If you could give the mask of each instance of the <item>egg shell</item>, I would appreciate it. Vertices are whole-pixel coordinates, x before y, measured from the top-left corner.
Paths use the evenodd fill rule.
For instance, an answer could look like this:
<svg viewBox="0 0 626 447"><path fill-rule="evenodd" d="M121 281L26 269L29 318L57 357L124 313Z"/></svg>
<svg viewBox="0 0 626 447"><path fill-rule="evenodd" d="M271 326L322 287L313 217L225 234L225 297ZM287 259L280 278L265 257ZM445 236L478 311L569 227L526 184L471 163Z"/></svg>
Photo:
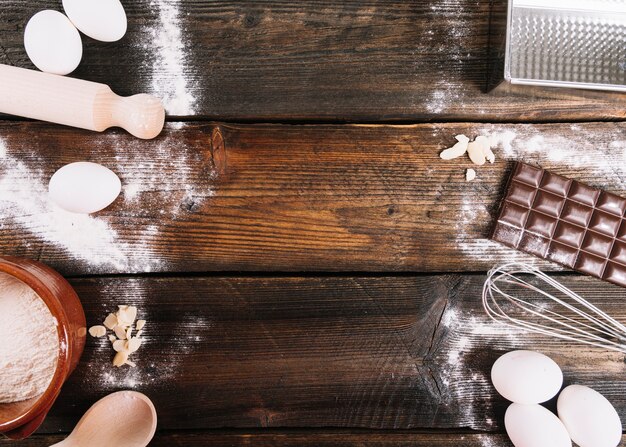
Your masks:
<svg viewBox="0 0 626 447"><path fill-rule="evenodd" d="M107 42L113 42L119 40L125 35L127 28L127 19L125 11L119 0L63 0L62 4L66 14L75 26L86 35L97 40Z"/></svg>
<svg viewBox="0 0 626 447"><path fill-rule="evenodd" d="M121 181L114 172L99 164L88 162L76 162L64 166L54 173L49 182L49 193L51 200L66 211L85 214L99 211L110 205L121 192Z"/></svg>
<svg viewBox="0 0 626 447"><path fill-rule="evenodd" d="M562 371L554 361L545 355L538 352L525 350L517 350L505 354L495 361L491 371L492 382L498 393L508 400L516 403L527 404L536 404L544 402L555 396L561 388L563 381Z"/></svg>
<svg viewBox="0 0 626 447"><path fill-rule="evenodd" d="M588 387L580 385L571 385L563 389L557 401L557 412L568 431L573 441L581 447L615 447L620 443L622 436L622 424L618 414L613 406L603 395Z"/></svg>
<svg viewBox="0 0 626 447"><path fill-rule="evenodd" d="M513 403L508 408L505 414L505 429L510 439L515 447L571 447L572 443L569 435L565 427L558 417L548 410L540 405L534 404L529 405Z"/></svg>
<svg viewBox="0 0 626 447"><path fill-rule="evenodd" d="M33 64L41 71L54 74L65 75L75 70L82 58L82 41L78 31L66 16L57 11L49 10L43 10L34 15L27 23L24 34L24 44L26 52Z"/></svg>

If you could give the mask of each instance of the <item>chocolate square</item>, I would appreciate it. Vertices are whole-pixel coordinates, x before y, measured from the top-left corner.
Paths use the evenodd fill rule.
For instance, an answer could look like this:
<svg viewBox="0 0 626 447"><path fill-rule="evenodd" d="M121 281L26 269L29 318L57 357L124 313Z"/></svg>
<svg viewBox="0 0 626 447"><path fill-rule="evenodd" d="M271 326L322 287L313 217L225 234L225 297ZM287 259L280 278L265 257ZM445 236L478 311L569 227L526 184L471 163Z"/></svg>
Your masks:
<svg viewBox="0 0 626 447"><path fill-rule="evenodd" d="M604 258L608 258L613 244L613 238L610 238L591 231L587 231L581 249L589 253L591 253Z"/></svg>
<svg viewBox="0 0 626 447"><path fill-rule="evenodd" d="M595 206L596 201L600 194L600 191L589 186L578 182L572 182L571 186L569 190L568 197L572 200L592 207Z"/></svg>
<svg viewBox="0 0 626 447"><path fill-rule="evenodd" d="M626 209L626 199L605 191L602 191L595 206L599 209L621 217L624 216Z"/></svg>
<svg viewBox="0 0 626 447"><path fill-rule="evenodd" d="M582 227L586 227L592 216L594 210L592 208L573 201L567 200L565 203L560 216L560 219L580 226Z"/></svg>
<svg viewBox="0 0 626 447"><path fill-rule="evenodd" d="M589 229L601 233L610 237L616 237L620 227L622 219L614 215L596 209L589 223Z"/></svg>
<svg viewBox="0 0 626 447"><path fill-rule="evenodd" d="M550 216L559 217L562 209L565 203L565 199L554 194L549 192L543 191L539 191L536 195L533 206L534 209Z"/></svg>
<svg viewBox="0 0 626 447"><path fill-rule="evenodd" d="M514 171L513 176L513 180L517 180L523 183L525 183L535 188L539 186L544 171L540 168L538 168L522 163L518 163Z"/></svg>
<svg viewBox="0 0 626 447"><path fill-rule="evenodd" d="M585 234L585 229L568 223L563 221L559 221L557 225L556 230L554 234L554 240L567 245L574 248L578 249L582 244L583 239Z"/></svg>
<svg viewBox="0 0 626 447"><path fill-rule="evenodd" d="M529 208L532 206L537 190L528 185L515 181L511 183L509 188L509 192L506 200L520 205L524 207Z"/></svg>
<svg viewBox="0 0 626 447"><path fill-rule="evenodd" d="M572 180L566 178L548 171L545 171L540 184L540 188L546 191L549 191L562 197L566 197L572 183Z"/></svg>

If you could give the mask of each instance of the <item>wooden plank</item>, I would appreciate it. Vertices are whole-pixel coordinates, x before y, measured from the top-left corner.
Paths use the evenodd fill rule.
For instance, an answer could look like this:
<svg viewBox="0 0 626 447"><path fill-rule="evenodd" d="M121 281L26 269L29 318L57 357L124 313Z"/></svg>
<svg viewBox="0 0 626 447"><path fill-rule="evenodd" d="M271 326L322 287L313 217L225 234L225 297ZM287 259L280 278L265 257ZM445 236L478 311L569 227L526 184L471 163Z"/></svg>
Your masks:
<svg viewBox="0 0 626 447"><path fill-rule="evenodd" d="M107 44L84 38L84 60L73 76L110 84L120 94L153 93L163 97L170 115L202 117L220 120L337 120L359 122L438 120L543 121L625 119L626 98L623 94L504 85L489 94L481 92L487 81L490 0L423 0L407 2L402 0L286 1L208 2L201 0L129 0L124 3L129 19L128 33L119 43ZM58 9L58 2L51 0L32 1L8 0L0 8L0 63L32 68L23 48L23 31L28 18L37 11L47 8ZM502 25L506 16L499 14L493 23Z"/></svg>
<svg viewBox="0 0 626 447"><path fill-rule="evenodd" d="M626 417L626 366L623 355L514 331L491 321L483 312L480 299L484 275L443 275L407 277L263 277L259 278L155 277L84 278L72 281L86 308L88 324L97 324L118 304L136 304L147 321L144 344L134 357L138 367L117 369L110 366L113 352L107 340L90 338L78 369L69 380L41 431L47 433L70 430L86 409L99 398L120 388L144 391L156 404L161 430L233 427L330 427L392 429L429 428L467 428L497 432L503 430L503 415L508 403L496 394L489 381L490 367L499 355L513 349L536 349L553 357L563 368L566 384L577 383L592 386L613 402L622 418ZM625 290L588 277L567 275L561 280L622 322L626 321Z"/></svg>
<svg viewBox="0 0 626 447"><path fill-rule="evenodd" d="M507 447L512 446L505 435L497 434L466 434L403 432L341 432L331 430L319 431L300 431L261 431L237 433L232 433L216 431L202 432L188 432L158 433L150 445L151 447L170 446L194 447L198 446L229 447L241 446L276 447L306 446L327 447L343 446L374 447L431 447L447 446L480 447ZM18 442L4 441L0 438L0 445L19 447L47 447L63 439L64 435L36 435L28 439Z"/></svg>
<svg viewBox="0 0 626 447"><path fill-rule="evenodd" d="M0 253L38 258L66 274L198 271L487 271L495 262L513 259L534 259L487 240L512 161L522 159L620 194L626 194L626 123L524 125L430 124L407 126L315 126L171 124L159 139L143 142L118 131L100 135L44 124L3 122L0 131ZM85 160L100 162L118 173L124 185L123 195L110 207L94 217L67 215L53 208L47 198L47 181L54 171L66 163ZM452 144L457 133L490 135L498 140L496 164L480 167L476 181L465 183L464 170L473 165L466 159L444 161L438 158L439 151Z"/></svg>
<svg viewBox="0 0 626 447"><path fill-rule="evenodd" d="M266 431L234 434L221 432L177 432L164 434L158 433L149 446L154 447L194 447L199 446L225 447L248 446L252 445L260 447L294 447L298 446L333 447L445 447L453 446L468 447L509 447L513 446L506 435L485 433L475 434L431 432L427 433L394 431L390 432L379 432L381 431L348 433L325 430L326 431ZM61 441L65 436L57 435L36 435L29 439L19 442L4 441L0 440L0 446L4 442L7 446L22 447L48 447L52 443ZM622 440L621 447L626 441L626 435Z"/></svg>

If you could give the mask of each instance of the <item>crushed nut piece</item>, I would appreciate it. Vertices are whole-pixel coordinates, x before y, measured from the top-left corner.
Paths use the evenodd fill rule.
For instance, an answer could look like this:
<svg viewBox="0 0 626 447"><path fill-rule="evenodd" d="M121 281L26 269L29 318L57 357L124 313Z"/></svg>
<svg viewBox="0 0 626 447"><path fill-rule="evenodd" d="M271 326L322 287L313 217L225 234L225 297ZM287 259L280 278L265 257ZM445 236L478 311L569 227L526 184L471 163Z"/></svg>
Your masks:
<svg viewBox="0 0 626 447"><path fill-rule="evenodd" d="M113 360L113 365L117 367L119 367L125 364L128 360L128 353L125 351L119 351L115 356Z"/></svg>
<svg viewBox="0 0 626 447"><path fill-rule="evenodd" d="M114 332L117 338L120 339L126 339L126 332L122 326L116 326L114 330Z"/></svg>
<svg viewBox="0 0 626 447"><path fill-rule="evenodd" d="M106 329L105 327L100 325L95 325L97 326L92 326L89 330L90 335L93 337L101 337L105 335L106 335Z"/></svg>
<svg viewBox="0 0 626 447"><path fill-rule="evenodd" d="M106 318L103 324L107 329L112 330L116 327L118 323L116 315L112 313L110 313Z"/></svg>
<svg viewBox="0 0 626 447"><path fill-rule="evenodd" d="M468 144L467 152L471 161L477 165L485 165L486 159L484 152L483 146L480 142L474 141Z"/></svg>
<svg viewBox="0 0 626 447"><path fill-rule="evenodd" d="M93 326L88 332L95 337L101 337L106 335L106 329L113 331L115 335L109 334L108 339L112 344L113 349L117 352L113 360L113 365L117 367L128 365L132 367L137 365L129 359L130 354L136 352L141 346L143 339L141 338L142 330L146 323L146 320L136 320L138 311L136 306L120 305L117 312L109 314L106 318L102 326ZM133 331L137 331L133 338Z"/></svg>
<svg viewBox="0 0 626 447"><path fill-rule="evenodd" d="M466 181L471 181L475 179L476 177L476 172L474 169L470 168L466 170Z"/></svg>
<svg viewBox="0 0 626 447"><path fill-rule="evenodd" d="M466 153L468 147L469 139L464 135L457 135L455 138L457 139L457 143L450 148L446 149L440 153L440 157L445 160L450 160L461 156Z"/></svg>

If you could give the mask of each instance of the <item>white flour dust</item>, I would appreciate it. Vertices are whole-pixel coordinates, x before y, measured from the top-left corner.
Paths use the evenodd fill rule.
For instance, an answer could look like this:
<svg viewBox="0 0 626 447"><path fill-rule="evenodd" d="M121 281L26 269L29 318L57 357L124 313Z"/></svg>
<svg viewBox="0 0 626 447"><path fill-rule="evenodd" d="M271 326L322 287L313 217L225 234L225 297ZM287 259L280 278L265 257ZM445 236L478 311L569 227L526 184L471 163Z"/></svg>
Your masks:
<svg viewBox="0 0 626 447"><path fill-rule="evenodd" d="M0 273L0 372L0 403L21 401L41 395L49 385L55 372L59 348L59 339L57 333L57 322L43 301L30 287L6 273Z"/></svg>
<svg viewBox="0 0 626 447"><path fill-rule="evenodd" d="M143 48L148 52L153 63L151 70L151 93L161 98L165 107L167 114L181 116L194 114L197 100L193 93L196 87L191 79L188 60L191 49L185 38L181 22L182 18L180 0L150 0L150 7L158 12L158 22L148 29Z"/></svg>
<svg viewBox="0 0 626 447"><path fill-rule="evenodd" d="M498 126L488 126L482 129L479 133L490 137L492 142L500 151L500 156L507 159L518 159L543 165L548 164L558 167L582 169L588 173L589 177L581 180L595 183L605 189L613 189L619 191L623 191L626 178L626 132L620 128L603 129L600 134L594 126L595 131L590 131L586 126L572 125L566 135L553 132L546 132L542 126L528 125L520 125L509 129ZM612 156L606 156L609 151Z"/></svg>
<svg viewBox="0 0 626 447"><path fill-rule="evenodd" d="M520 329L507 326L493 321L483 314L476 316L465 313L461 313L454 309L448 309L444 315L442 325L447 329L446 342L446 350L442 351L443 357L441 371L443 384L450 395L451 400L461 409L462 424L466 424L474 429L491 429L495 422L489 415L491 407L491 398L494 392L488 373L463 360L472 357L472 352L483 353L486 347L505 349L506 351L523 347L522 341L528 339ZM479 361L476 365L483 365Z"/></svg>
<svg viewBox="0 0 626 447"><path fill-rule="evenodd" d="M433 18L431 23L439 28L430 29L424 33L423 39L430 51L437 54L433 57L441 59L444 55L446 64L439 69L440 80L431 89L425 104L426 110L432 114L448 113L451 108L465 108L468 102L466 98L466 87L458 75L464 72L464 64L472 58L467 45L471 40L471 35L476 33L476 28L469 22L463 18L467 4L466 0L446 1L440 1L433 2L430 7Z"/></svg>
<svg viewBox="0 0 626 447"><path fill-rule="evenodd" d="M117 233L105 219L79 214L69 213L59 208L48 199L47 181L42 172L28 168L24 162L6 154L5 150L5 155L0 158L0 212L2 216L0 228L18 228L31 234L37 238L62 249L74 256L94 266L110 265L118 269L128 268L128 260L126 254L132 252L130 248L117 241Z"/></svg>
<svg viewBox="0 0 626 447"><path fill-rule="evenodd" d="M106 215L106 209L102 214L90 215L74 214L62 210L49 200L47 188L49 177L41 170L31 167L21 159L11 154L5 142L0 138L0 185L0 229L12 229L29 234L44 243L42 250L63 251L86 265L86 274L111 269L128 273L162 270L164 264L163 255L157 251L160 228L156 223L162 218L176 219L180 214L191 213L201 206L206 198L214 195L211 186L204 186L200 192L190 185L204 184L215 176L213 171L207 172L201 171L204 164L202 156L181 146L172 135L166 136L153 146L146 162L137 164L127 143L118 142L117 136L111 135L112 140L96 143L111 146L116 152L117 165L108 166L122 179L123 191L116 203L122 202L123 209L119 216ZM140 219L150 224L139 224L133 219L132 234L128 232L128 218ZM20 245L28 250L32 244L25 237ZM133 214L128 216L125 210L132 210ZM164 175L167 171L176 175Z"/></svg>

